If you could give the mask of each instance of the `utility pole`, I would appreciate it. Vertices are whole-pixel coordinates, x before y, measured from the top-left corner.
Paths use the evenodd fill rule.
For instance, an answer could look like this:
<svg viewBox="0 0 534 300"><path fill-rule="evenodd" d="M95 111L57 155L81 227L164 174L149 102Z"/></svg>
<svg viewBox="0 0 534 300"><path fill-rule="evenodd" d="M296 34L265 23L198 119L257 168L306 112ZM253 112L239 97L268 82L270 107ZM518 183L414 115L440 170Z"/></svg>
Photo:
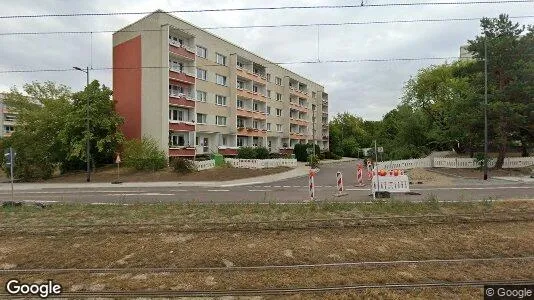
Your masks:
<svg viewBox="0 0 534 300"><path fill-rule="evenodd" d="M90 98L88 94L87 93L86 102L86 137L87 135L86 144L86 161L87 177L86 181L89 182L91 181L91 177L90 172L91 172L90 163L90 141L89 137L90 133L90 122L89 124L90 116L89 112ZM87 83L86 87L89 87L89 67L85 67L87 68L85 70L81 68L77 67L72 67L76 70L86 73ZM88 93L88 88L87 91Z"/></svg>
<svg viewBox="0 0 534 300"><path fill-rule="evenodd" d="M488 95L488 78L487 69L488 65L487 50L487 34L485 34L484 41L484 50L485 48L484 57L485 80L485 90L484 113L484 175L483 179L486 180L488 179L488 122L487 117Z"/></svg>
<svg viewBox="0 0 534 300"><path fill-rule="evenodd" d="M379 187L379 176L378 171L379 173L378 166L378 161L377 144L375 139L374 144L375 160L376 170L377 188L377 192L378 194L380 190Z"/></svg>
<svg viewBox="0 0 534 300"><path fill-rule="evenodd" d="M311 105L313 106L311 107L314 108L313 110L312 108L312 133L313 149L313 157L315 157L315 109L318 106ZM311 164L310 162L310 166L311 168Z"/></svg>

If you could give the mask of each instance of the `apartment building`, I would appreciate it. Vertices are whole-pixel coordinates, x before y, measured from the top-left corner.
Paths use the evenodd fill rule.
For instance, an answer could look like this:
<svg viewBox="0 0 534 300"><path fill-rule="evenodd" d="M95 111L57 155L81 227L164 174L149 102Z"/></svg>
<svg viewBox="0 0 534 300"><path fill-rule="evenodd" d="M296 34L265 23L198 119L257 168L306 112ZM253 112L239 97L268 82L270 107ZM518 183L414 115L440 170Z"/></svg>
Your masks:
<svg viewBox="0 0 534 300"><path fill-rule="evenodd" d="M11 135L11 134L14 130L16 118L16 114L12 112L10 112L8 108L6 106L3 101L6 96L6 94L4 93L0 93L0 137L7 137Z"/></svg>
<svg viewBox="0 0 534 300"><path fill-rule="evenodd" d="M125 119L123 131L127 138L153 137L170 156L191 156L218 152L225 155L236 155L238 147L251 146L265 146L272 152L290 152L296 143L316 143L323 149L328 149L328 96L321 85L288 70L236 45L166 13L157 11L113 34L113 86L116 109Z"/></svg>

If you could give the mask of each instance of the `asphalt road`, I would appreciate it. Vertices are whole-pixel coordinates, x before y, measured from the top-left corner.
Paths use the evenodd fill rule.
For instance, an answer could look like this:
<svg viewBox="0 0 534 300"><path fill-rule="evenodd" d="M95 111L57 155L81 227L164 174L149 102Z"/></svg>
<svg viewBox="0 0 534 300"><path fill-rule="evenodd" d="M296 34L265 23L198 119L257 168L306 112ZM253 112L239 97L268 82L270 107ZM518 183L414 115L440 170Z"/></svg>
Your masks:
<svg viewBox="0 0 534 300"><path fill-rule="evenodd" d="M49 202L110 203L177 202L221 203L295 203L309 200L308 180L306 176L269 183L255 183L250 185L234 186L227 186L223 183L218 187L196 187L192 186L176 187L163 187L137 188L116 186L111 188L52 189L48 188L37 190L15 191L15 200L30 202ZM487 183L480 180L474 180L456 179L454 186L442 187L413 184L410 190L421 195L393 194L392 199L416 201L425 201L432 198L442 201L465 201L495 199L534 199L534 184L517 184L504 181L491 180ZM362 202L371 201L369 183L366 179L364 187L356 186L356 162L345 162L323 166L315 178L316 190L316 201ZM336 171L342 171L344 178L345 195L336 197ZM0 192L0 200L11 200L11 193L5 190Z"/></svg>

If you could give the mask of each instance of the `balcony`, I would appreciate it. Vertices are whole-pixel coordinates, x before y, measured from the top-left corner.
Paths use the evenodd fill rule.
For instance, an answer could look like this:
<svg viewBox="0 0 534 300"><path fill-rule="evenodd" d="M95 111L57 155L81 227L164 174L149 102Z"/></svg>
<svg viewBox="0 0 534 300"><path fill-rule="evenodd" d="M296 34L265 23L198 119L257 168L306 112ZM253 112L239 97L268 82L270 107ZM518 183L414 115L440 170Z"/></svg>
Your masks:
<svg viewBox="0 0 534 300"><path fill-rule="evenodd" d="M304 135L300 133L296 133L292 132L291 134L290 132L290 139L297 139L299 140L304 138Z"/></svg>
<svg viewBox="0 0 534 300"><path fill-rule="evenodd" d="M237 135L245 136L258 137L265 137L266 135L266 130L257 129L241 127L237 127Z"/></svg>
<svg viewBox="0 0 534 300"><path fill-rule="evenodd" d="M190 108L195 108L196 101L195 101L193 96L192 94L188 94L178 93L177 94L171 93L169 96L169 104L174 106Z"/></svg>
<svg viewBox="0 0 534 300"><path fill-rule="evenodd" d="M169 76L170 80L172 80L188 84L195 84L195 77L189 74L187 74L178 70L174 69L170 69L169 72Z"/></svg>
<svg viewBox="0 0 534 300"><path fill-rule="evenodd" d="M291 108L292 108L299 111L303 112L308 113L309 109L306 107L294 102L290 102L290 104Z"/></svg>
<svg viewBox="0 0 534 300"><path fill-rule="evenodd" d="M235 156L239 153L238 152L239 147L235 147L219 146L218 149L218 153L223 155L226 156Z"/></svg>
<svg viewBox="0 0 534 300"><path fill-rule="evenodd" d="M173 41L169 41L169 52L170 52L175 55L182 57L188 60L193 61L195 60L195 52L187 46L181 45L178 44Z"/></svg>
<svg viewBox="0 0 534 300"><path fill-rule="evenodd" d="M267 80L265 76L258 73L254 73L251 71L238 66L236 67L237 71L236 72L237 76L265 85L267 84Z"/></svg>
<svg viewBox="0 0 534 300"><path fill-rule="evenodd" d="M308 92L305 90L300 90L297 88L290 86L289 88L290 94L294 95L301 98L308 98Z"/></svg>
<svg viewBox="0 0 534 300"><path fill-rule="evenodd" d="M240 117L250 118L264 120L266 119L266 114L262 112L258 111L254 111L248 110L241 108L237 108L236 115Z"/></svg>
<svg viewBox="0 0 534 300"><path fill-rule="evenodd" d="M180 121L176 122L175 121L171 121L170 123L169 121L169 130L172 131L195 131L195 124L191 122L184 122Z"/></svg>
<svg viewBox="0 0 534 300"><path fill-rule="evenodd" d="M308 126L308 123L310 122L300 119L290 118L290 122L291 124L295 124L301 126Z"/></svg>
<svg viewBox="0 0 534 300"><path fill-rule="evenodd" d="M195 156L195 152L196 152L194 147L178 147L170 146L169 151L169 156L173 157L180 156Z"/></svg>

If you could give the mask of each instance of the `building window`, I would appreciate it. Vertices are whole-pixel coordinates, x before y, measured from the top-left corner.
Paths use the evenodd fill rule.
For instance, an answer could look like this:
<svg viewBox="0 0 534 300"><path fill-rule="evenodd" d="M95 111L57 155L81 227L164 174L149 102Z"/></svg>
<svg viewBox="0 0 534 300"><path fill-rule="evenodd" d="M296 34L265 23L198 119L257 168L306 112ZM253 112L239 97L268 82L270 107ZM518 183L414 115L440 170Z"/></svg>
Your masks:
<svg viewBox="0 0 534 300"><path fill-rule="evenodd" d="M197 101L206 102L207 100L207 93L203 91L198 90L196 91L197 95Z"/></svg>
<svg viewBox="0 0 534 300"><path fill-rule="evenodd" d="M271 107L269 106L267 106L266 109L266 114L269 115L270 115L271 111Z"/></svg>
<svg viewBox="0 0 534 300"><path fill-rule="evenodd" d="M226 86L227 80L226 76L221 76L223 75L216 74L216 83L220 85Z"/></svg>
<svg viewBox="0 0 534 300"><path fill-rule="evenodd" d="M271 90L267 90L267 96L270 100L271 98Z"/></svg>
<svg viewBox="0 0 534 300"><path fill-rule="evenodd" d="M207 58L207 49L205 47L199 46L197 44L197 56L205 58Z"/></svg>
<svg viewBox="0 0 534 300"><path fill-rule="evenodd" d="M282 94L278 93L276 93L276 100L278 101L282 101Z"/></svg>
<svg viewBox="0 0 534 300"><path fill-rule="evenodd" d="M316 98L316 92L312 92L312 98Z"/></svg>
<svg viewBox="0 0 534 300"><path fill-rule="evenodd" d="M254 129L258 129L259 127L259 122L255 120L253 122L253 127Z"/></svg>
<svg viewBox="0 0 534 300"><path fill-rule="evenodd" d="M271 123L266 123L267 131L271 131Z"/></svg>
<svg viewBox="0 0 534 300"><path fill-rule="evenodd" d="M179 96L180 94L184 94L184 90L183 87L175 85L169 85L169 95L174 96Z"/></svg>
<svg viewBox="0 0 534 300"><path fill-rule="evenodd" d="M245 89L245 83L243 81L237 80L236 83L238 89Z"/></svg>
<svg viewBox="0 0 534 300"><path fill-rule="evenodd" d="M185 136L183 135L172 135L171 138L171 145L174 146L185 146Z"/></svg>
<svg viewBox="0 0 534 300"><path fill-rule="evenodd" d="M240 118L237 118L237 127L245 127L244 124L244 119Z"/></svg>
<svg viewBox="0 0 534 300"><path fill-rule="evenodd" d="M277 108L276 111L276 116L280 116L278 117L282 116L282 109Z"/></svg>
<svg viewBox="0 0 534 300"><path fill-rule="evenodd" d="M275 84L280 85L281 87L282 83L282 79L279 77L275 77Z"/></svg>
<svg viewBox="0 0 534 300"><path fill-rule="evenodd" d="M282 125L280 124L276 124L276 128L277 132L282 132Z"/></svg>
<svg viewBox="0 0 534 300"><path fill-rule="evenodd" d="M244 143L244 138L242 137L237 137L237 146L239 147L243 147Z"/></svg>
<svg viewBox="0 0 534 300"><path fill-rule="evenodd" d="M223 136L222 139L222 146L226 146L227 144L227 137Z"/></svg>
<svg viewBox="0 0 534 300"><path fill-rule="evenodd" d="M206 124L207 116L206 114L197 113L197 123L200 124Z"/></svg>
<svg viewBox="0 0 534 300"><path fill-rule="evenodd" d="M237 107L240 108L244 108L244 101L240 99L237 99Z"/></svg>
<svg viewBox="0 0 534 300"><path fill-rule="evenodd" d="M203 69L197 68L197 78L203 80L207 80L207 71Z"/></svg>
<svg viewBox="0 0 534 300"><path fill-rule="evenodd" d="M256 93L258 92L258 87L254 85L253 88L253 92Z"/></svg>
<svg viewBox="0 0 534 300"><path fill-rule="evenodd" d="M227 122L227 118L223 116L216 116L216 125L226 126Z"/></svg>
<svg viewBox="0 0 534 300"><path fill-rule="evenodd" d="M183 110L177 109L170 109L169 112L169 119L172 121L185 121L185 113Z"/></svg>
<svg viewBox="0 0 534 300"><path fill-rule="evenodd" d="M238 61L237 60L236 64L238 68L244 68L244 64L242 62Z"/></svg>
<svg viewBox="0 0 534 300"><path fill-rule="evenodd" d="M227 104L227 98L225 96L217 95L216 96L216 103L217 105L226 106Z"/></svg>
<svg viewBox="0 0 534 300"><path fill-rule="evenodd" d="M253 111L259 111L259 104L257 102L253 102Z"/></svg>
<svg viewBox="0 0 534 300"><path fill-rule="evenodd" d="M224 65L226 65L226 56L222 55L223 54L216 53L216 60L217 64Z"/></svg>
<svg viewBox="0 0 534 300"><path fill-rule="evenodd" d="M270 82L271 82L271 74L267 73L266 76L267 81Z"/></svg>
<svg viewBox="0 0 534 300"><path fill-rule="evenodd" d="M7 133L13 132L14 130L14 126L9 125L5 125L4 127L4 131Z"/></svg>

